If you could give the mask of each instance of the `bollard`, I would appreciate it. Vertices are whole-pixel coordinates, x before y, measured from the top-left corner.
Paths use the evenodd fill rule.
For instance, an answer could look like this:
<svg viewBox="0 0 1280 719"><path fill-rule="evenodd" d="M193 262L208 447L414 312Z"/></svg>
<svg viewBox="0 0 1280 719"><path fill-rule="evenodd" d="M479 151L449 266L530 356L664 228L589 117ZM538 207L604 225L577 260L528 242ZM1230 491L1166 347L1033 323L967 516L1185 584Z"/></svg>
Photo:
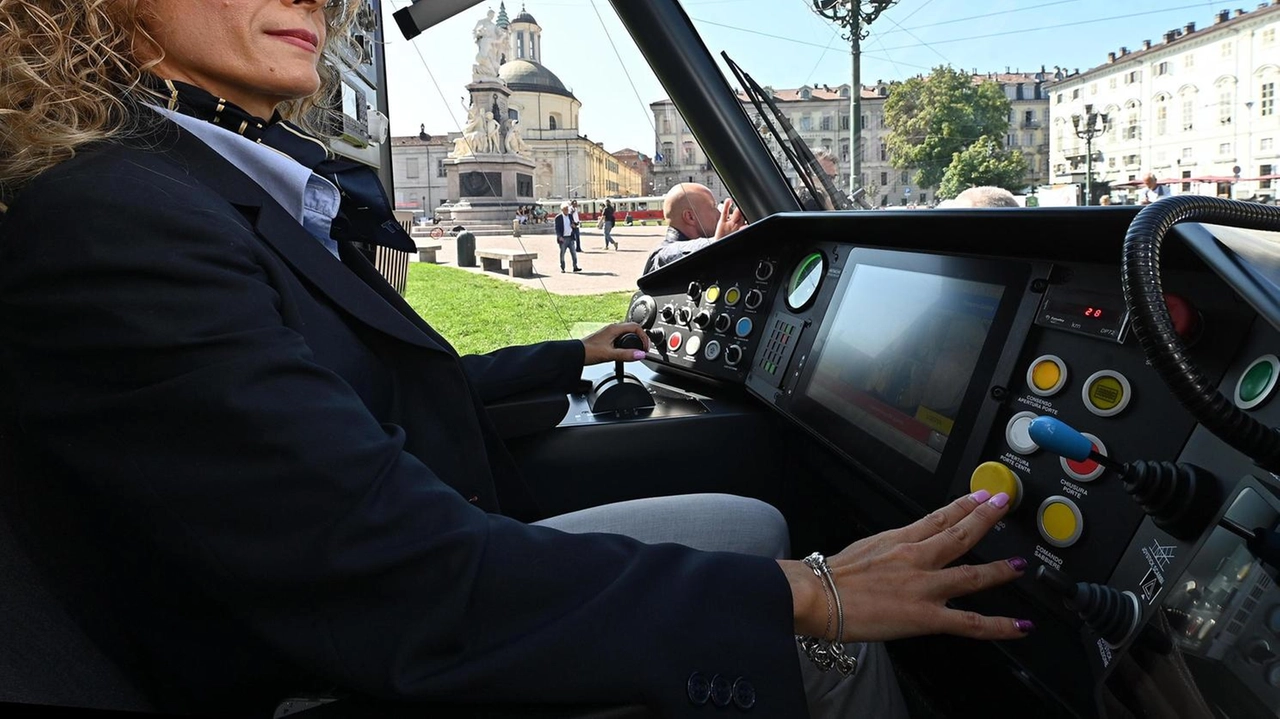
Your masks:
<svg viewBox="0 0 1280 719"><path fill-rule="evenodd" d="M512 220L512 232L513 236L517 238L521 237L521 224L519 218Z"/></svg>
<svg viewBox="0 0 1280 719"><path fill-rule="evenodd" d="M461 231L456 237L457 263L459 267L476 267L476 258L475 254L476 246L476 238L474 234L468 231Z"/></svg>

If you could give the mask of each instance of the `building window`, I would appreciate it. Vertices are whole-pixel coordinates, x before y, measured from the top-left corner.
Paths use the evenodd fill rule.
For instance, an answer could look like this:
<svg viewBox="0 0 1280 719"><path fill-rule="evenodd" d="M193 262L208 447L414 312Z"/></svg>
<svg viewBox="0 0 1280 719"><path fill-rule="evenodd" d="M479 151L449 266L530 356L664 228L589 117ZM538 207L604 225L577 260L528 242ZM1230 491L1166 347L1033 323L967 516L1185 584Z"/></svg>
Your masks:
<svg viewBox="0 0 1280 719"><path fill-rule="evenodd" d="M882 188L888 184L888 172L880 172L880 184Z"/></svg>
<svg viewBox="0 0 1280 719"><path fill-rule="evenodd" d="M1218 155L1221 157L1225 157L1230 156L1231 152L1232 145L1229 141L1224 143L1220 143L1218 151Z"/></svg>
<svg viewBox="0 0 1280 719"><path fill-rule="evenodd" d="M860 129L866 129L872 126L869 121L869 116L866 114L861 114L861 122Z"/></svg>
<svg viewBox="0 0 1280 719"><path fill-rule="evenodd" d="M879 155L880 161L887 161L887 147L885 143L881 142L879 146Z"/></svg>
<svg viewBox="0 0 1280 719"><path fill-rule="evenodd" d="M1139 112L1137 106L1130 106L1127 113L1126 125L1123 131L1123 139L1128 140L1136 140L1140 138L1139 119Z"/></svg>
<svg viewBox="0 0 1280 719"><path fill-rule="evenodd" d="M1263 117L1275 115L1275 100L1276 102L1275 81L1262 84L1260 92L1260 111Z"/></svg>
<svg viewBox="0 0 1280 719"><path fill-rule="evenodd" d="M799 127L801 131L807 132L812 131L812 118L808 115L804 115L800 117Z"/></svg>
<svg viewBox="0 0 1280 719"><path fill-rule="evenodd" d="M671 127L671 118L668 116L664 116L662 119L662 134L669 134L672 132Z"/></svg>
<svg viewBox="0 0 1280 719"><path fill-rule="evenodd" d="M1195 65L1195 57L1194 53L1189 53L1184 56L1184 68L1193 68Z"/></svg>
<svg viewBox="0 0 1280 719"><path fill-rule="evenodd" d="M1273 174L1274 166L1269 164L1265 165L1260 165L1259 170L1259 175L1264 177ZM1270 189L1272 186L1272 179L1264 179L1259 182L1259 189Z"/></svg>
<svg viewBox="0 0 1280 719"><path fill-rule="evenodd" d="M1261 45L1264 47L1268 47L1274 45L1276 40L1276 28L1267 28L1261 32Z"/></svg>
<svg viewBox="0 0 1280 719"><path fill-rule="evenodd" d="M447 170L444 159L438 159L436 165L436 177L441 178L447 177Z"/></svg>
<svg viewBox="0 0 1280 719"><path fill-rule="evenodd" d="M1233 53L1233 46L1231 41L1227 41L1222 44L1221 49L1221 58L1228 58L1232 57Z"/></svg>
<svg viewBox="0 0 1280 719"><path fill-rule="evenodd" d="M1233 91L1228 87L1222 87L1219 93L1219 122L1223 125L1231 125L1232 119Z"/></svg>
<svg viewBox="0 0 1280 719"><path fill-rule="evenodd" d="M683 159L685 165L692 165L696 164L696 152L692 142L686 142L683 146Z"/></svg>
<svg viewBox="0 0 1280 719"><path fill-rule="evenodd" d="M406 158L406 174L407 178L414 179L419 177L419 158L415 157Z"/></svg>
<svg viewBox="0 0 1280 719"><path fill-rule="evenodd" d="M549 116L549 129L553 131L557 129L557 121L555 116Z"/></svg>
<svg viewBox="0 0 1280 719"><path fill-rule="evenodd" d="M909 183L909 170L903 170L901 176L901 184L905 185Z"/></svg>
<svg viewBox="0 0 1280 719"><path fill-rule="evenodd" d="M848 162L850 158L850 149L849 144L845 143L841 143L841 162Z"/></svg>
<svg viewBox="0 0 1280 719"><path fill-rule="evenodd" d="M1156 109L1156 132L1157 136L1164 136L1167 132L1167 124L1168 108L1166 98L1161 97L1158 101Z"/></svg>
<svg viewBox="0 0 1280 719"><path fill-rule="evenodd" d="M1072 100L1078 100L1081 96L1081 88L1076 88L1072 90Z"/></svg>
<svg viewBox="0 0 1280 719"><path fill-rule="evenodd" d="M1116 159L1113 155L1112 157L1108 157L1107 165L1108 169L1114 169L1116 166Z"/></svg>
<svg viewBox="0 0 1280 719"><path fill-rule="evenodd" d="M1265 138L1261 138L1259 142L1259 148L1260 152L1267 152L1273 150L1274 142L1273 138L1267 137Z"/></svg>
<svg viewBox="0 0 1280 719"><path fill-rule="evenodd" d="M1062 104L1064 99L1064 97L1063 93L1058 93L1055 98L1055 104Z"/></svg>
<svg viewBox="0 0 1280 719"><path fill-rule="evenodd" d="M1155 76L1163 76L1169 74L1169 63L1165 60L1154 65L1153 72Z"/></svg>
<svg viewBox="0 0 1280 719"><path fill-rule="evenodd" d="M524 31L517 31L517 58L523 59L525 56L525 35Z"/></svg>
<svg viewBox="0 0 1280 719"><path fill-rule="evenodd" d="M846 131L850 129L850 115L840 115L840 129Z"/></svg>
<svg viewBox="0 0 1280 719"><path fill-rule="evenodd" d="M1113 90L1117 88L1117 78L1113 77L1109 79L1109 89Z"/></svg>
<svg viewBox="0 0 1280 719"><path fill-rule="evenodd" d="M1140 156L1137 154L1131 154L1125 156L1124 160L1127 167L1134 167L1140 165Z"/></svg>
<svg viewBox="0 0 1280 719"><path fill-rule="evenodd" d="M1135 84L1141 82L1141 76L1142 74L1140 70L1133 70L1125 74L1125 84Z"/></svg>
<svg viewBox="0 0 1280 719"><path fill-rule="evenodd" d="M1193 157L1193 148L1189 147L1183 147L1181 155L1181 159L1184 161L1192 161Z"/></svg>
<svg viewBox="0 0 1280 719"><path fill-rule="evenodd" d="M833 127L832 117L829 115L824 115L820 121L820 129L824 131L831 131Z"/></svg>
<svg viewBox="0 0 1280 719"><path fill-rule="evenodd" d="M1181 185L1181 190L1184 194L1191 191L1191 183L1187 182L1183 182ZM1181 176L1183 179L1190 178L1192 174L1191 171L1185 170L1181 172Z"/></svg>
<svg viewBox="0 0 1280 719"><path fill-rule="evenodd" d="M1098 91L1097 83L1090 83L1090 95L1096 95Z"/></svg>
<svg viewBox="0 0 1280 719"><path fill-rule="evenodd" d="M670 141L662 144L662 153L663 157L660 163L669 165L674 162L674 145Z"/></svg>
<svg viewBox="0 0 1280 719"><path fill-rule="evenodd" d="M1194 95L1184 95L1182 103L1182 130L1186 133L1194 130L1194 115L1195 111L1194 102Z"/></svg>

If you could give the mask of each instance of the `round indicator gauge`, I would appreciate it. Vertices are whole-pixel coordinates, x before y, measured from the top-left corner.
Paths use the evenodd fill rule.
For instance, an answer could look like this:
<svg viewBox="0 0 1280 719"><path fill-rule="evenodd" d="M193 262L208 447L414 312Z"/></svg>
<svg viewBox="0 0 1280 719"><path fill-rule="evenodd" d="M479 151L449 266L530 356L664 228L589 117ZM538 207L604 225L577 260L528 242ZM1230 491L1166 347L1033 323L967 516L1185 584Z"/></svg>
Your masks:
<svg viewBox="0 0 1280 719"><path fill-rule="evenodd" d="M826 270L825 257L819 251L808 255L800 261L791 275L786 290L786 303L791 310L796 311L803 309L809 305L816 295Z"/></svg>

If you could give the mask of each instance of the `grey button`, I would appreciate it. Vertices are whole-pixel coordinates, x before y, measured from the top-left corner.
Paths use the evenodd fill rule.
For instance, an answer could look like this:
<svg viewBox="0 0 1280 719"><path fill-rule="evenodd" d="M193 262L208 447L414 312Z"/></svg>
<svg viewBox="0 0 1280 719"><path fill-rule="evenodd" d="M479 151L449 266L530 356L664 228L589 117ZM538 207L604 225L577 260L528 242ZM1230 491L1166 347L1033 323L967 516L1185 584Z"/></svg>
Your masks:
<svg viewBox="0 0 1280 719"><path fill-rule="evenodd" d="M732 688L733 698L733 703L742 710L748 710L752 708L756 701L756 692L753 684L743 677L739 677L734 683Z"/></svg>
<svg viewBox="0 0 1280 719"><path fill-rule="evenodd" d="M710 691L710 699L717 707L725 707L731 702L733 693L733 683L727 678L717 674L712 677Z"/></svg>
<svg viewBox="0 0 1280 719"><path fill-rule="evenodd" d="M687 683L687 693L691 702L696 705L701 706L706 704L710 696L712 683L703 673L695 672L689 676Z"/></svg>

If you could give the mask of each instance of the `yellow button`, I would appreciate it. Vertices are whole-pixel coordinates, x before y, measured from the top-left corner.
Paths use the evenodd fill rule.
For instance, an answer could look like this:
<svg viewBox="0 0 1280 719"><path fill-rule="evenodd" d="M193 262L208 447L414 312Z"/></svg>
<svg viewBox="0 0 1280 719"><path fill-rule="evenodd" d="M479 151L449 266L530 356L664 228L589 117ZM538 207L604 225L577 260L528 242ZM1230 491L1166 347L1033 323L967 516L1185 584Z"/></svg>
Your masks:
<svg viewBox="0 0 1280 719"><path fill-rule="evenodd" d="M714 303L719 299L720 293L720 289L717 285L713 285L705 290L704 296L707 302Z"/></svg>
<svg viewBox="0 0 1280 719"><path fill-rule="evenodd" d="M1062 375L1061 371L1057 364L1049 360L1045 360L1037 364L1034 368L1032 373L1034 386L1043 391L1049 391L1058 383Z"/></svg>
<svg viewBox="0 0 1280 719"><path fill-rule="evenodd" d="M1058 547L1066 547L1074 544L1081 534L1083 521L1078 509L1071 501L1063 497L1050 497L1041 507L1039 514L1039 527L1042 537L1050 543Z"/></svg>
<svg viewBox="0 0 1280 719"><path fill-rule="evenodd" d="M993 495L1003 492L1010 497L1011 510L1016 508L1021 498L1021 492L1022 486L1019 478L1012 470L1001 462L993 461L988 461L977 466L971 475L970 482L970 492L976 492L984 489Z"/></svg>
<svg viewBox="0 0 1280 719"><path fill-rule="evenodd" d="M736 305L740 299L741 293L737 287L733 287L725 292L725 300L728 305Z"/></svg>

